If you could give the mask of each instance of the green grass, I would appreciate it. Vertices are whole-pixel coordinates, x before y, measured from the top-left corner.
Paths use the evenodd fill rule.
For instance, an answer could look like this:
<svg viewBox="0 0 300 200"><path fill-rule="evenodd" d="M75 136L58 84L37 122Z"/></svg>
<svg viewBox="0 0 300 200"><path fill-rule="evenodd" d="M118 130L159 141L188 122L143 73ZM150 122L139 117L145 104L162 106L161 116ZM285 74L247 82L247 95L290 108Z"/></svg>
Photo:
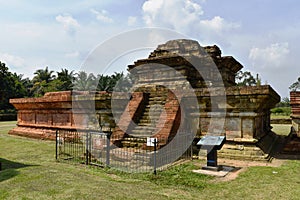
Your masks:
<svg viewBox="0 0 300 200"><path fill-rule="evenodd" d="M272 131L279 135L287 135L285 136L289 135L289 134L291 130L291 126L293 125L289 124L271 124L272 128L273 126Z"/></svg>
<svg viewBox="0 0 300 200"><path fill-rule="evenodd" d="M162 172L158 172L157 177L150 173L136 174L130 174L110 169L104 168L88 167L84 165L79 165L64 163L59 163L55 161L55 142L30 139L7 135L7 131L14 126L15 122L0 122L0 159L3 169L0 173L0 199L67 199L183 199L291 199L297 199L300 195L300 175L299 171L300 167L300 161L289 161L281 167L251 167L245 172L241 173L237 179L227 182L219 182L210 177L193 173L190 171L193 169L198 169L200 161L196 160L174 167Z"/></svg>
<svg viewBox="0 0 300 200"><path fill-rule="evenodd" d="M271 109L272 116L273 115L289 116L291 113L291 107L278 107Z"/></svg>
<svg viewBox="0 0 300 200"><path fill-rule="evenodd" d="M290 115L279 115L271 114L271 119L290 119Z"/></svg>

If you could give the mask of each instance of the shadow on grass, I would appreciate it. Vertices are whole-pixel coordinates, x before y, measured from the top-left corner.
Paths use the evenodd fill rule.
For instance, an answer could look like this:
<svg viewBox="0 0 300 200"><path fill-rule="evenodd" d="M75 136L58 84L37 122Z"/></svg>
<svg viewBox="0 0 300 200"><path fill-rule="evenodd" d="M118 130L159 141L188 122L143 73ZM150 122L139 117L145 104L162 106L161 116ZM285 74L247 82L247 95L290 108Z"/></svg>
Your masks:
<svg viewBox="0 0 300 200"><path fill-rule="evenodd" d="M0 182L7 180L13 177L18 175L20 173L16 170L18 169L33 166L35 165L28 165L11 161L1 158L0 159L1 166L0 177Z"/></svg>

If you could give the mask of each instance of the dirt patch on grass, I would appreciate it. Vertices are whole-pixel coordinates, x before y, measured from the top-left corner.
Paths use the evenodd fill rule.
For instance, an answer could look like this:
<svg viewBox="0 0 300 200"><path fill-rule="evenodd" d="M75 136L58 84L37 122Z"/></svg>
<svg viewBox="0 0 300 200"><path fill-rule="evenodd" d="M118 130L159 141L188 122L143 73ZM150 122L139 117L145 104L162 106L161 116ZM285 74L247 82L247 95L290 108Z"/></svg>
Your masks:
<svg viewBox="0 0 300 200"><path fill-rule="evenodd" d="M244 161L240 160L226 159L218 159L218 163L221 165L225 165L237 167L242 167L259 166L265 166L278 167L282 165L285 161L286 160L273 159L272 162L262 161Z"/></svg>
<svg viewBox="0 0 300 200"><path fill-rule="evenodd" d="M229 181L236 179L239 175L240 174L246 171L247 171L248 167L257 166L264 166L279 167L286 161L284 160L273 159L272 162L252 161L233 160L227 159L218 159L218 163L219 165L228 167L233 168L226 176L222 177L217 177L211 180L212 183L220 182L224 182Z"/></svg>

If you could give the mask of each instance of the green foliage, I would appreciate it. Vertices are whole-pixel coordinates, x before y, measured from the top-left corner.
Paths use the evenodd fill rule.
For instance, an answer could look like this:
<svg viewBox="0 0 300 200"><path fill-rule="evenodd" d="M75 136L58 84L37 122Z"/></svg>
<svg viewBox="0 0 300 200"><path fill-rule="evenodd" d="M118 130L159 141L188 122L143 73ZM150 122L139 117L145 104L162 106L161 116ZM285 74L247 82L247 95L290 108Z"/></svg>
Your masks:
<svg viewBox="0 0 300 200"><path fill-rule="evenodd" d="M33 86L31 89L31 93L36 97L42 96L48 91L53 91L53 88L51 84L55 77L55 75L53 75L54 71L49 71L48 67L44 68L46 69L39 69L35 72L34 73L35 75L32 80ZM56 91L55 89L54 91Z"/></svg>
<svg viewBox="0 0 300 200"><path fill-rule="evenodd" d="M275 106L278 107L290 107L290 99L288 97L284 97L281 101L282 102L280 102Z"/></svg>
<svg viewBox="0 0 300 200"><path fill-rule="evenodd" d="M275 108L271 109L271 114L274 116L290 116L291 113L290 100L288 97L283 97L285 98L282 98L281 102L278 103Z"/></svg>
<svg viewBox="0 0 300 200"><path fill-rule="evenodd" d="M70 73L67 69L61 69L61 72L57 72L57 80L61 81L60 82L59 86L58 84L57 87L58 91L65 91L72 90L73 88L73 82L75 78L74 77L74 73L73 69Z"/></svg>
<svg viewBox="0 0 300 200"><path fill-rule="evenodd" d="M28 91L26 87L25 86L25 80L22 79L22 75L17 75L15 72L14 74L9 71L8 67L6 67L5 63L0 63L0 110L4 110L13 109L12 105L10 104L9 103L9 99L12 98L20 98L28 95Z"/></svg>
<svg viewBox="0 0 300 200"><path fill-rule="evenodd" d="M132 79L130 75L124 75L123 72L119 73L116 72L112 75L98 75L97 79L98 79L97 91L123 91L131 87L132 81Z"/></svg>
<svg viewBox="0 0 300 200"><path fill-rule="evenodd" d="M74 75L76 75L75 77L73 89L75 90L82 91L95 91L97 86L97 82L96 78L93 73L87 74L87 73L83 71L79 71L79 72Z"/></svg>
<svg viewBox="0 0 300 200"><path fill-rule="evenodd" d="M296 91L300 90L300 77L298 77L297 81L290 85L289 89L292 91Z"/></svg>
<svg viewBox="0 0 300 200"><path fill-rule="evenodd" d="M48 83L54 79L55 77L55 75L53 75L54 71L49 71L48 67L44 68L46 69L38 69L35 73L34 71L35 77L34 75L32 82L33 80L33 83L45 81L47 83Z"/></svg>
<svg viewBox="0 0 300 200"><path fill-rule="evenodd" d="M31 95L35 97L43 96L44 94L48 92L65 91L72 90L74 78L73 71L70 72L66 69L61 69L61 71L57 73L57 78L54 74L53 76L54 71L49 71L48 67L44 68L46 69L40 69L35 72L35 76L32 81L33 84L30 90L31 91Z"/></svg>
<svg viewBox="0 0 300 200"><path fill-rule="evenodd" d="M252 72L246 71L239 71L236 76L236 81L238 86L252 86L261 85L261 80L258 75L258 73L256 78L254 78L254 76L250 73Z"/></svg>
<svg viewBox="0 0 300 200"><path fill-rule="evenodd" d="M277 108L272 109L272 113L276 114L280 114L284 112L282 108L279 107Z"/></svg>
<svg viewBox="0 0 300 200"><path fill-rule="evenodd" d="M93 73L87 74L86 72L82 71L75 73L66 69L61 69L61 71L57 72L57 76L54 75L54 71L50 70L47 66L45 69L39 69L34 72L34 76L32 80L28 78L24 79L22 74L11 73L8 68L5 64L0 62L0 110L6 110L13 109L13 105L9 104L9 99L14 98L35 97L39 97L44 95L45 93L50 92L74 90L85 91L111 91L116 90L120 91L122 89L130 87L132 80L129 75L124 76L123 72L119 73L116 72L112 75L97 75L97 78ZM119 83L117 88L114 87Z"/></svg>
<svg viewBox="0 0 300 200"><path fill-rule="evenodd" d="M291 113L291 108L289 107L278 107L271 109L271 114L276 115L289 116Z"/></svg>

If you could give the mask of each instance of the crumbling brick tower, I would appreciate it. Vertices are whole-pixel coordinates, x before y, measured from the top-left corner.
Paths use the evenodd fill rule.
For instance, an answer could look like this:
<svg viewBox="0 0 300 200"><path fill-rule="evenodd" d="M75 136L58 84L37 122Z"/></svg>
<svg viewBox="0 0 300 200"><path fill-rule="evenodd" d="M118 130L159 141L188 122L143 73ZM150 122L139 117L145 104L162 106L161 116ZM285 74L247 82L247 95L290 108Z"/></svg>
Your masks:
<svg viewBox="0 0 300 200"><path fill-rule="evenodd" d="M274 107L280 100L279 96L269 85L240 87L236 86L235 79L236 73L244 67L231 56L221 56L221 50L216 46L209 46L202 48L197 41L180 39L182 40L173 40L159 46L151 53L147 59L142 59L137 61L132 65L128 65L129 72L133 73L136 78L135 91L143 94L143 99L132 98L132 101L140 102L139 110L135 103L130 104L135 105L135 109L126 108L132 111L131 116L134 116L136 126L130 126L123 123L122 131L117 128L115 134L124 135L124 137L146 137L150 136L161 137L171 137L178 131L179 123L185 123L181 116L188 114L180 112L180 107L184 99L188 99L189 93L186 89L186 81L189 82L198 101L199 107L198 113L187 113L191 115L200 113L197 133L197 137L201 137L207 134L212 134L208 130L221 129L221 134L227 135L227 143L221 152L226 156L235 157L247 157L250 159L263 159L272 147L274 140L270 124L270 109ZM212 105L212 98L218 99L225 94L220 92L220 88L225 88L226 102L218 105ZM218 116L225 117L224 127L218 127L218 123L214 123L215 127L211 127L210 119L218 121ZM160 109L151 116L155 120L152 124L149 115L149 110L156 105L161 105ZM179 87L184 94L179 97L174 95ZM128 119L122 118L120 122L128 122ZM165 124L159 123L165 118L167 119ZM193 105L183 104L187 107ZM211 62L217 67L212 67ZM163 69L163 65L169 66ZM221 75L221 79L215 78ZM261 145L261 149L256 147ZM195 68L195 62L198 69ZM126 141L129 146L130 142Z"/></svg>
<svg viewBox="0 0 300 200"><path fill-rule="evenodd" d="M39 98L19 99L14 99L10 101L18 110L18 126L9 133L31 137L51 139L55 139L55 130L59 129L66 130L81 130L93 128L99 130L99 121L105 121L110 123L109 127L114 129L113 136L119 136L120 140L114 141L120 146L136 146L136 138L143 138L151 136L166 138L164 142L160 142L161 147L165 145L178 133L191 130L187 121L195 127L195 134L198 139L207 134L214 134L215 130L220 134L226 135L227 141L220 152L220 156L226 156L231 158L252 159L264 159L274 145L275 137L271 130L270 121L270 111L281 98L269 85L240 87L236 86L235 79L236 74L243 66L231 56L222 56L221 51L217 46L210 46L202 48L196 40L173 40L159 46L145 59L138 60L132 65L128 66L129 72L133 74L136 81L130 93L130 102L123 101L128 94L120 93L113 98L111 93L107 92L87 93L66 92L48 93L43 97ZM117 121L114 115L113 109L121 113ZM112 108L111 99L118 102L114 104L117 108ZM212 101L221 98L226 98L224 102ZM191 102L192 97L196 98L196 104ZM144 146L145 140L141 140L139 145Z"/></svg>

